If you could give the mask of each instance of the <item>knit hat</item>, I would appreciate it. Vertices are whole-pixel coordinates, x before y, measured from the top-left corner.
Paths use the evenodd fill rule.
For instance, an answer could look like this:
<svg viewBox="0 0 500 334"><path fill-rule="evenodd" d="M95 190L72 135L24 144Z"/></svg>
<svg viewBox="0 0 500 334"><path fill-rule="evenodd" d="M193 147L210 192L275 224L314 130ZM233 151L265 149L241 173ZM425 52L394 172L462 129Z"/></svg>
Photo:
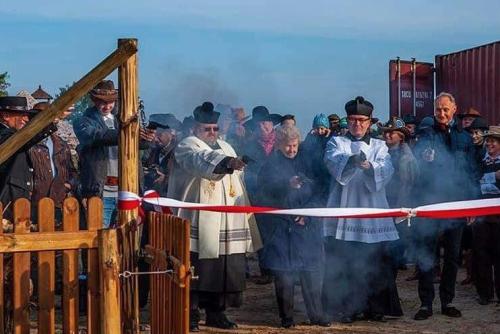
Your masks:
<svg viewBox="0 0 500 334"><path fill-rule="evenodd" d="M320 127L329 128L329 121L326 115L322 113L316 115L313 120L312 128L315 129Z"/></svg>

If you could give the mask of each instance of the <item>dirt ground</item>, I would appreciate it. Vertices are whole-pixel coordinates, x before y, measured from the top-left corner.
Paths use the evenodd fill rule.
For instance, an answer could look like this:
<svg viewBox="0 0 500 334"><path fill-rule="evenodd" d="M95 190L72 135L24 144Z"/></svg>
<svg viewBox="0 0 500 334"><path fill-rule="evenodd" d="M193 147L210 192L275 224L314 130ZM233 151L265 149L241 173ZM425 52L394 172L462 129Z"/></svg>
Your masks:
<svg viewBox="0 0 500 334"><path fill-rule="evenodd" d="M477 304L475 291L472 285L461 286L459 282L463 279L465 274L463 269L460 270L457 285L456 297L454 304L463 312L463 317L458 319L450 318L439 314L440 308L439 300L437 297L434 305L435 315L428 320L422 321L414 321L413 316L420 306L417 295L417 281L408 282L404 280L414 272L411 266L408 270L399 272L398 279L399 294L405 315L397 319L390 319L385 323L380 323L364 321L346 325L334 322L330 328L326 328L315 326L308 326L301 294L300 287L297 287L295 297L295 320L299 325L292 329L285 329L279 328L280 322L274 292L274 284L264 285L257 285L249 280L244 296L244 305L238 309L229 309L227 313L228 317L239 325L238 330L222 330L206 327L201 323L201 333L250 333L254 334L303 333L411 333L465 333L469 334L482 333L500 333L500 306L495 303L485 306ZM251 269L255 268L255 264L251 262ZM437 295L439 285L435 285Z"/></svg>

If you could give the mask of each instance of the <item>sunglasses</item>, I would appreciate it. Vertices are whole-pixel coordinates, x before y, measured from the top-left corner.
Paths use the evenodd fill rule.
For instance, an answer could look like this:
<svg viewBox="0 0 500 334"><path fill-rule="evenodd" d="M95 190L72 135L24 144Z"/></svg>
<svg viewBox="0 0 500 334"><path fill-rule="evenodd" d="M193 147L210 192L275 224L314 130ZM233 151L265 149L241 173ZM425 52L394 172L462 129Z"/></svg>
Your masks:
<svg viewBox="0 0 500 334"><path fill-rule="evenodd" d="M214 131L212 132L217 132L219 131L219 127L204 127L204 131L207 132Z"/></svg>

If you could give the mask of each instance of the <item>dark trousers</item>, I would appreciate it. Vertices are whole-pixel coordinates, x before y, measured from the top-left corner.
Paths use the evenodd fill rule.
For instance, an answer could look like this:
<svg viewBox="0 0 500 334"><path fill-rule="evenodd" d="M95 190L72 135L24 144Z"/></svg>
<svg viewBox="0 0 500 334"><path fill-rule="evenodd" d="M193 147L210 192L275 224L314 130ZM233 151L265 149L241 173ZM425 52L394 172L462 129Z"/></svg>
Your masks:
<svg viewBox="0 0 500 334"><path fill-rule="evenodd" d="M322 276L320 271L273 271L276 296L279 310L279 315L281 319L288 320L293 319L294 303L294 296L295 276L300 278L301 287L306 309L310 321L316 321L323 318L323 314L321 301Z"/></svg>
<svg viewBox="0 0 500 334"><path fill-rule="evenodd" d="M436 248L440 234L444 251L443 266L439 291L440 298L442 306L446 306L452 302L455 296L455 289L457 274L460 262L460 248L464 224L463 222L453 222L442 220L421 220L416 222L416 238L415 242L417 258L417 264L419 271L418 293L422 306L431 309L435 294L433 282L435 272Z"/></svg>
<svg viewBox="0 0 500 334"><path fill-rule="evenodd" d="M477 291L480 297L486 299L493 299L495 289L496 295L500 300L500 217L494 217L498 219L494 222L478 222L473 227L473 259L475 270L475 283Z"/></svg>
<svg viewBox="0 0 500 334"><path fill-rule="evenodd" d="M369 314L382 314L400 316L402 312L395 282L395 273L393 267L393 263L388 250L391 246L391 242L386 242L370 244L365 243L336 240L332 237L328 237L325 244L326 258L325 275L323 289L323 307L328 314L336 316L341 313L348 316L353 316L358 313L365 312Z"/></svg>
<svg viewBox="0 0 500 334"><path fill-rule="evenodd" d="M200 314L199 309L205 309L206 315L208 316L226 311L226 306L239 307L242 303L242 292L233 292L229 293L219 292L211 292L191 290L190 293L190 323L198 323L200 320Z"/></svg>

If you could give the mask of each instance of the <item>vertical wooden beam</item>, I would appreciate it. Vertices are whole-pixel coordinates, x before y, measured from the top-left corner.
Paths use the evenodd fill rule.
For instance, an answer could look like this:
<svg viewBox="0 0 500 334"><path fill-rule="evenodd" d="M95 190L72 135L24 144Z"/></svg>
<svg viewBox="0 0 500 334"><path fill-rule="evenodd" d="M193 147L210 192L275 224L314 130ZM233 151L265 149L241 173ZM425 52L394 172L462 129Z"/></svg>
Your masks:
<svg viewBox="0 0 500 334"><path fill-rule="evenodd" d="M69 334L78 333L79 307L79 295L78 258L79 250L65 250L63 253L63 295L62 301L63 311L63 332ZM69 232L75 232L79 231L79 204L75 197L65 198L63 205L63 230Z"/></svg>
<svg viewBox="0 0 500 334"><path fill-rule="evenodd" d="M13 274L12 278L13 282L13 306L14 334L29 334L30 330L29 313L30 285L30 253L27 252L13 254ZM14 202L14 233L19 234L29 233L30 219L30 203L27 199L21 198Z"/></svg>
<svg viewBox="0 0 500 334"><path fill-rule="evenodd" d="M41 334L55 334L55 252L53 251L38 252L38 303L39 307L38 318L38 332ZM54 219L55 215L55 209L53 200L49 198L44 198L39 201L37 215L38 220L39 232L55 232L55 223Z"/></svg>
<svg viewBox="0 0 500 334"><path fill-rule="evenodd" d="M114 334L121 333L120 300L119 263L120 261L118 247L117 230L98 230L100 275L101 277L101 294L102 298L101 307L101 329L100 333L105 334Z"/></svg>
<svg viewBox="0 0 500 334"><path fill-rule="evenodd" d="M119 191L139 192L139 175L138 171L139 161L139 141L138 102L137 59L137 54L133 54L119 67L118 76L118 83L120 98L120 118L121 124L119 142L120 155L119 160ZM138 271L135 259L135 255L138 248L138 240L136 222L138 215L138 209L132 210L120 210L118 214L120 229L119 229L122 252L122 270ZM138 286L137 275L125 280L121 286L122 292L122 304L124 333L130 333L139 334L139 319ZM118 39L118 49L124 44L131 44L137 48L137 39Z"/></svg>
<svg viewBox="0 0 500 334"><path fill-rule="evenodd" d="M87 276L87 334L96 334L100 333L99 329L101 316L100 312L99 273L99 257L97 249L88 249L87 252L88 265ZM102 200L97 197L89 198L88 205L87 225L89 231L97 231L102 227L103 215L103 207Z"/></svg>

